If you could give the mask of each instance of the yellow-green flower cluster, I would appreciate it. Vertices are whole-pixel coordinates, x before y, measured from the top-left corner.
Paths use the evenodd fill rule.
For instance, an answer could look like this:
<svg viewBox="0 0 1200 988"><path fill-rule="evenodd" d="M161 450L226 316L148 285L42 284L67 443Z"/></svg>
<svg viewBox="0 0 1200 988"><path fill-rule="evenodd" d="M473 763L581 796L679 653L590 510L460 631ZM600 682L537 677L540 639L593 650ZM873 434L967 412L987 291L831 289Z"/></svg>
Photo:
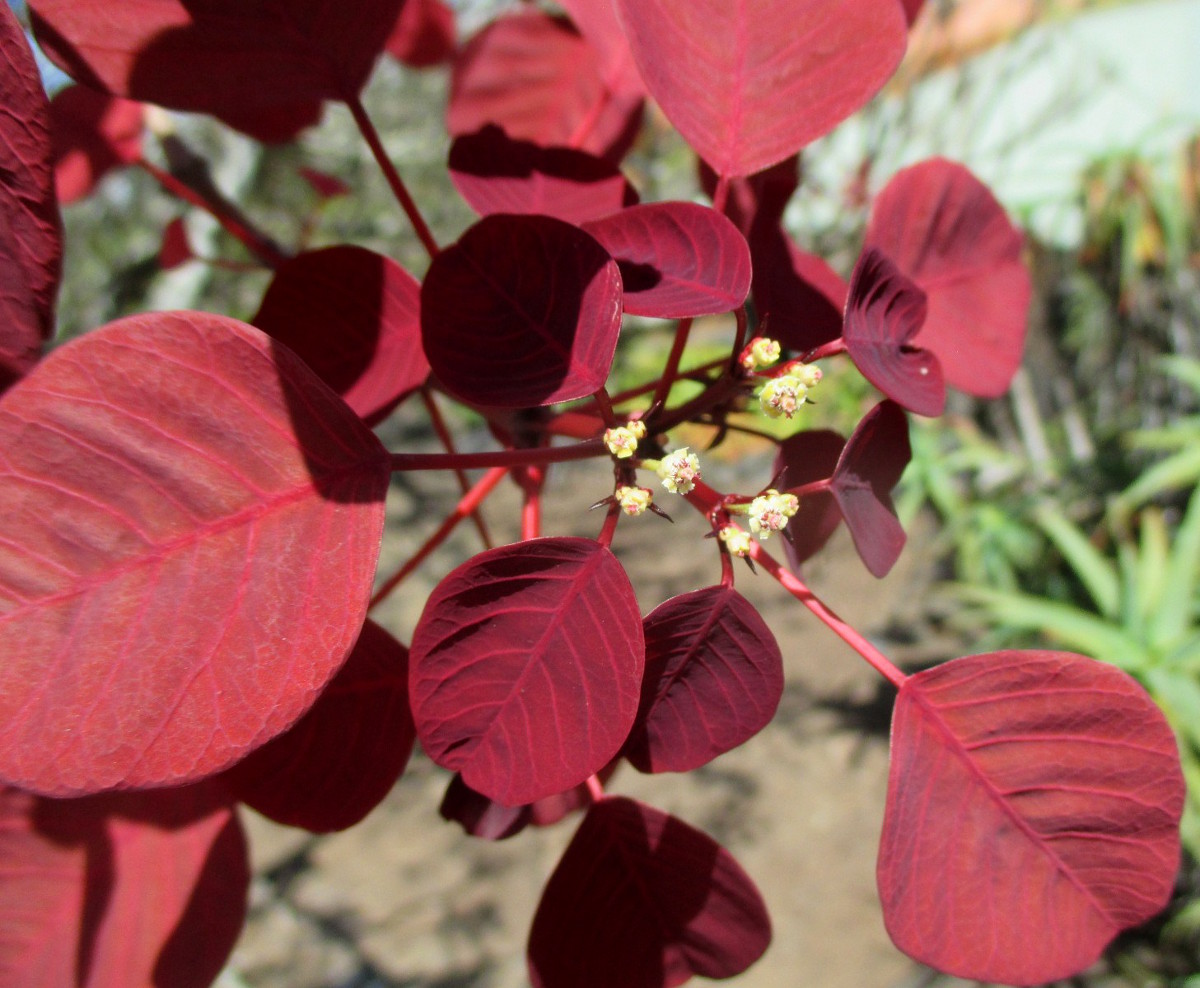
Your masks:
<svg viewBox="0 0 1200 988"><path fill-rule="evenodd" d="M773 378L766 383L759 395L760 406L767 417L791 419L798 409L807 399L809 391L822 379L822 371L816 366L793 362L785 367L786 373Z"/></svg>
<svg viewBox="0 0 1200 988"><path fill-rule="evenodd" d="M774 532L781 531L787 524L788 520L796 514L799 508L799 499L791 493L781 493L773 489L770 489L752 500L748 512L750 529L761 540L765 540Z"/></svg>
<svg viewBox="0 0 1200 988"><path fill-rule="evenodd" d="M700 467L698 457L689 451L689 447L682 447L662 459L657 468L657 472L665 488L672 493L686 494L693 490L696 481L700 479Z"/></svg>
<svg viewBox="0 0 1200 988"><path fill-rule="evenodd" d="M632 457L638 447L638 441L646 436L646 426L641 420L633 420L625 426L620 426L606 429L603 438L606 446L611 454L618 459L626 459Z"/></svg>
<svg viewBox="0 0 1200 988"><path fill-rule="evenodd" d="M779 360L781 353L781 346L779 342L765 337L753 338L741 354L741 366L748 371L753 371L762 369L772 366Z"/></svg>
<svg viewBox="0 0 1200 988"><path fill-rule="evenodd" d="M653 499L653 492L647 488L628 486L621 486L616 489L615 496L618 504L624 513L631 516L637 516L643 514L649 507Z"/></svg>
<svg viewBox="0 0 1200 988"><path fill-rule="evenodd" d="M740 557L745 557L749 555L751 550L751 542L749 534L744 530L734 525L726 525L719 530L719 538L725 545L729 552Z"/></svg>

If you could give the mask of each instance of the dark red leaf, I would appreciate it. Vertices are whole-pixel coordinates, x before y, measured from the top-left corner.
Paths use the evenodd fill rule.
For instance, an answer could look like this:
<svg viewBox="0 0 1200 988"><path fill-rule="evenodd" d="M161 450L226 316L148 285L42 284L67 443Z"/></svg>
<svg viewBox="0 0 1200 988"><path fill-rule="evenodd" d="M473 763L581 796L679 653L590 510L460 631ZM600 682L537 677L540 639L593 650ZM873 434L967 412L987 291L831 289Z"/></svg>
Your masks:
<svg viewBox="0 0 1200 988"><path fill-rule="evenodd" d="M759 311L767 320L766 332L788 349L803 353L841 336L848 288L845 281L820 257L800 250L781 228L758 227L751 233L750 248L754 271L754 298Z"/></svg>
<svg viewBox="0 0 1200 988"><path fill-rule="evenodd" d="M590 235L564 221L542 216L496 215L483 218L433 260L421 289L421 319L424 350L438 378L451 394L472 403L514 408L544 405L590 395L603 385L611 365L620 328L622 283L617 264Z"/></svg>
<svg viewBox="0 0 1200 988"><path fill-rule="evenodd" d="M634 722L644 661L641 618L629 579L611 552L591 539L559 537L533 540L483 552L445 577L430 597L413 636L410 692L419 739L434 762L461 774L469 787L509 807L529 803L582 783L614 757Z"/></svg>
<svg viewBox="0 0 1200 988"><path fill-rule="evenodd" d="M928 295L928 314L916 344L938 355L948 385L981 397L997 397L1005 392L1021 360L1032 288L1030 277L1021 257L1022 238L988 188L961 165L942 159L932 159L899 172L875 199L865 243L881 250Z"/></svg>
<svg viewBox="0 0 1200 988"><path fill-rule="evenodd" d="M770 942L770 920L756 886L728 852L709 837L672 816L629 799L609 797L591 807L548 882L533 921L528 951L533 988L657 988L679 985L693 975L726 979L745 970L761 956Z"/></svg>
<svg viewBox="0 0 1200 988"><path fill-rule="evenodd" d="M899 271L889 259L876 248L867 248L860 257L852 276L846 306L843 338L847 352L863 375L884 394L909 410L925 416L940 416L945 404L945 386L939 361L934 354L913 344L913 340L920 330L926 315L926 294Z"/></svg>
<svg viewBox="0 0 1200 988"><path fill-rule="evenodd" d="M915 21L926 0L901 0L909 26Z"/></svg>
<svg viewBox="0 0 1200 988"><path fill-rule="evenodd" d="M244 836L224 789L207 783L179 789L63 800L44 799L11 789L0 789L0 984L38 988L157 988L207 988L219 974L239 934L245 913L249 873Z"/></svg>
<svg viewBox="0 0 1200 988"><path fill-rule="evenodd" d="M743 237L728 219L711 208L688 202L665 202L632 207L583 226L619 263L624 291L625 312L668 319L722 313L738 308L745 300L750 288L751 266L749 250Z"/></svg>
<svg viewBox="0 0 1200 988"><path fill-rule="evenodd" d="M530 821L530 807L526 805L511 807L500 804L477 792L463 781L461 774L456 773L449 784L439 807L439 813L446 820L459 823L467 834L486 840L504 840L520 832Z"/></svg>
<svg viewBox="0 0 1200 988"><path fill-rule="evenodd" d="M1185 793L1174 736L1160 710L1132 679L1114 667L1069 652L996 652L959 659L909 677L901 687L893 718L891 770L877 876L887 928L896 944L915 958L958 977L1025 986L1064 979L1089 966L1118 931L1142 923L1166 906L1177 871L1180 851L1178 828Z"/></svg>
<svg viewBox="0 0 1200 988"><path fill-rule="evenodd" d="M311 168L303 167L298 169L298 173L312 188L319 197L326 200L347 195L351 192L351 187L337 177Z"/></svg>
<svg viewBox="0 0 1200 988"><path fill-rule="evenodd" d="M744 743L771 721L781 698L784 684L781 652L772 633L754 607L732 587L712 586L672 598L655 608L645 619L646 667L638 716L623 753L642 772L689 771Z"/></svg>
<svg viewBox="0 0 1200 988"><path fill-rule="evenodd" d="M796 154L766 169L748 176L731 178L728 183L725 213L748 240L752 240L752 231L763 228L779 229L788 201L799 186L800 174L800 156ZM698 159L698 173L701 185L706 195L714 198L719 177L710 165L702 159Z"/></svg>
<svg viewBox="0 0 1200 988"><path fill-rule="evenodd" d="M559 147L543 147L527 141L510 140L500 127L490 124L477 133L458 137L451 146L449 161L450 176L461 195L480 216L496 213L542 214L578 224L604 217L638 201L637 193L613 163L582 151Z"/></svg>
<svg viewBox="0 0 1200 988"><path fill-rule="evenodd" d="M142 148L143 110L141 103L120 99L88 87L75 85L60 90L50 102L50 115L57 196L62 205L86 196L108 171L138 161Z"/></svg>
<svg viewBox="0 0 1200 988"><path fill-rule="evenodd" d="M454 63L446 124L452 136L474 133L490 122L499 126L513 139L532 141L538 145L573 147L617 162L629 147L641 122L642 99L635 93L614 93L606 86L599 54L566 22L530 8L494 20L467 43Z"/></svg>
<svg viewBox="0 0 1200 988"><path fill-rule="evenodd" d="M23 31L12 10L6 5L0 8L0 86L4 109L0 114L0 393L23 375L39 360L43 343L53 334L55 301L61 269L61 228L54 187L48 105L34 59Z"/></svg>
<svg viewBox="0 0 1200 988"><path fill-rule="evenodd" d="M780 444L774 468L776 474L783 473L778 487L785 490L829 479L833 476L846 441L843 436L831 430L806 430L788 438ZM841 520L841 512L831 491L823 490L801 495L799 510L784 529L785 549L792 569L797 570L800 565L819 551L833 534Z"/></svg>
<svg viewBox="0 0 1200 988"><path fill-rule="evenodd" d="M893 402L885 400L874 407L861 421L843 450L831 480L830 489L848 526L857 551L870 572L880 579L889 571L902 550L906 537L897 517L890 494L911 458L907 419L903 410Z"/></svg>
<svg viewBox="0 0 1200 988"><path fill-rule="evenodd" d="M293 350L371 426L382 420L401 399L422 385L429 374L429 364L422 349L420 331L420 285L408 272L388 258L357 246L340 245L300 254L277 269L252 323Z"/></svg>
<svg viewBox="0 0 1200 988"><path fill-rule="evenodd" d="M293 724L344 660L362 626L380 544L389 467L388 454L360 420L288 350L236 320L199 313L160 313L121 320L60 347L0 400L0 515L7 523L0 549L0 653L10 657L0 667L0 778L52 796L114 788L177 785L217 772Z"/></svg>
<svg viewBox="0 0 1200 988"><path fill-rule="evenodd" d="M894 71L904 53L908 31L899 3L864 0L614 0L647 89L685 139L719 174L732 177L752 174L785 159L828 131L868 100Z"/></svg>
<svg viewBox="0 0 1200 988"><path fill-rule="evenodd" d="M291 729L259 748L225 774L238 798L274 821L320 833L343 830L359 822L386 796L407 765L416 737L407 697L408 653L387 631L368 619L348 659L311 708Z"/></svg>
<svg viewBox="0 0 1200 988"><path fill-rule="evenodd" d="M386 44L388 54L412 68L428 68L449 61L454 55L457 43L454 11L442 0L404 0L399 16Z"/></svg>
<svg viewBox="0 0 1200 988"><path fill-rule="evenodd" d="M189 243L186 227L182 218L177 217L169 223L164 230L162 242L158 258L159 267L163 270L171 270L196 257Z"/></svg>
<svg viewBox="0 0 1200 988"><path fill-rule="evenodd" d="M77 81L122 96L176 109L209 113L262 140L285 140L318 117L322 100L354 98L362 88L397 19L402 0L358 0L351 17L337 0L309 0L199 3L180 0L32 0L29 11L37 38L49 57Z"/></svg>

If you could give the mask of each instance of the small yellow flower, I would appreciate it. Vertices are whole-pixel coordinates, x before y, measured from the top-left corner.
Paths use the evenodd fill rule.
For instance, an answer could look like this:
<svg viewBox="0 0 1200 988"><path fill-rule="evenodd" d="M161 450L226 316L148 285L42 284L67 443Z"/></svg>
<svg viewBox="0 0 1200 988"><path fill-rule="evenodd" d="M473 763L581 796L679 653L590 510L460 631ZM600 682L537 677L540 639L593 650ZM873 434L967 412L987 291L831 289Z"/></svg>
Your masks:
<svg viewBox="0 0 1200 988"><path fill-rule="evenodd" d="M689 452L689 447L682 447L662 459L656 470L665 488L672 493L687 494L694 488L696 480L700 480L700 466L697 456Z"/></svg>
<svg viewBox="0 0 1200 988"><path fill-rule="evenodd" d="M653 494L651 490L642 487L620 486L615 493L617 503L626 514L632 516L638 516L645 512L653 500Z"/></svg>
<svg viewBox="0 0 1200 988"><path fill-rule="evenodd" d="M607 429L604 434L604 442L610 453L618 459L628 459L637 451L639 436L629 427L622 426ZM644 436L645 429L643 425L641 431Z"/></svg>
<svg viewBox="0 0 1200 988"><path fill-rule="evenodd" d="M791 419L799 407L806 400L808 388L797 376L787 374L772 379L765 384L759 396L760 407L769 418L784 418Z"/></svg>
<svg viewBox="0 0 1200 988"><path fill-rule="evenodd" d="M799 499L789 493L781 494L773 488L761 495L755 498L750 504L748 513L750 529L761 540L765 540L774 532L780 531L786 526L788 521L799 509Z"/></svg>
<svg viewBox="0 0 1200 988"><path fill-rule="evenodd" d="M779 360L781 353L781 346L779 342L765 337L753 338L741 354L741 366L748 371L752 371L772 366Z"/></svg>
<svg viewBox="0 0 1200 988"><path fill-rule="evenodd" d="M749 555L751 550L751 541L748 533L734 525L727 525L719 530L719 537L725 545L729 552L740 557L745 557Z"/></svg>

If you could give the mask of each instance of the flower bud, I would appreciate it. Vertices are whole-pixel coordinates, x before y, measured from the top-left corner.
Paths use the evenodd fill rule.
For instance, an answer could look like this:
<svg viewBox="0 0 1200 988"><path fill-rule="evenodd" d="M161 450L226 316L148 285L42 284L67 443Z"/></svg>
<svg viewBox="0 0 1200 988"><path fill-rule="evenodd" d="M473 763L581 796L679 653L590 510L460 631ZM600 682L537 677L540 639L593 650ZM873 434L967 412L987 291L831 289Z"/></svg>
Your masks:
<svg viewBox="0 0 1200 988"><path fill-rule="evenodd" d="M781 353L781 346L779 342L765 337L756 337L743 349L740 359L741 366L748 371L753 371L771 366L779 360Z"/></svg>
<svg viewBox="0 0 1200 988"><path fill-rule="evenodd" d="M719 530L719 537L731 554L741 557L747 557L751 550L751 541L748 533L734 525L727 525Z"/></svg>

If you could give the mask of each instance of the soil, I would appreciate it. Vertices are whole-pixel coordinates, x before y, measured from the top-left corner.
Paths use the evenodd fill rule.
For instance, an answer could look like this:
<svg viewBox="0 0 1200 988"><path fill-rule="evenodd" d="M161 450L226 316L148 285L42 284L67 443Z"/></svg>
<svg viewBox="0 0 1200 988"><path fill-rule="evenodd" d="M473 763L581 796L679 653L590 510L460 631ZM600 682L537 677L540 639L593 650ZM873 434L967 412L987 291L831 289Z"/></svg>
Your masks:
<svg viewBox="0 0 1200 988"><path fill-rule="evenodd" d="M923 983L922 971L892 946L883 927L873 877L887 778L887 731L892 691L872 669L769 578L739 568L737 588L757 605L782 645L788 684L776 717L757 737L699 770L683 775L643 776L625 765L609 782L609 791L639 798L706 831L732 851L761 889L773 921L773 943L761 961L730 982L740 988L888 988ZM436 812L449 775L418 752L392 793L364 822L344 833L319 837L277 826L246 811L255 872L249 921L220 984L225 988L520 988L528 985L523 946L542 886L574 829L575 818L495 844L468 837ZM931 563L922 535L913 535L895 570L881 582L868 576L843 530L805 574L826 602L897 658L894 637L916 619L930 581ZM644 612L669 596L716 582L720 569L703 521L678 500L674 526L651 516L621 522L613 547L632 577ZM436 505L456 496L449 477L407 474L394 485L381 574L390 573L437 523ZM605 494L611 475L602 464L555 468L546 499L545 533L596 535L601 518L586 507ZM376 612L378 620L407 641L430 586L480 545L471 525L462 525L431 565ZM766 461L744 460L735 466L713 464L708 477L727 490L760 487L771 471ZM487 509L497 544L515 539L516 492L511 484Z"/></svg>

